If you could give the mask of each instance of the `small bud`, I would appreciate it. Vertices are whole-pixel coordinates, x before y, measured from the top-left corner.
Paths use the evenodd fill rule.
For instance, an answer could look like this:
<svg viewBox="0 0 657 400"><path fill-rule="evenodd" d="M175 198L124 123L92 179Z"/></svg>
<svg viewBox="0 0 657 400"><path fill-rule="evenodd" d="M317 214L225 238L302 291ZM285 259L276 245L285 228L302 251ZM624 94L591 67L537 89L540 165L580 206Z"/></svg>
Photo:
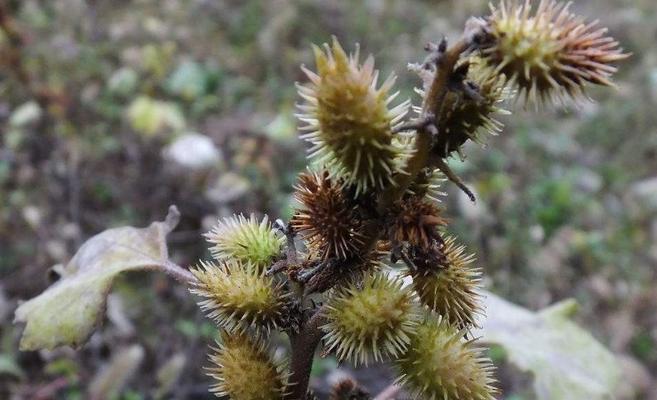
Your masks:
<svg viewBox="0 0 657 400"><path fill-rule="evenodd" d="M300 175L295 194L296 200L303 205L303 209L297 211L291 222L292 226L306 241L307 246L323 260L334 258L345 259L352 255L357 253L364 243L361 231L361 219L354 204L344 196L342 189L326 171L322 173L304 173Z"/></svg>
<svg viewBox="0 0 657 400"><path fill-rule="evenodd" d="M314 50L318 73L302 68L311 81L308 86L298 86L299 93L306 102L300 108L299 120L306 124L302 129L311 132L301 136L313 144L310 154L322 164L326 164L334 175L344 178L345 184L356 186L356 195L373 188L382 188L392 183L392 174L401 171L405 158L405 149L394 146L392 129L402 120L408 108L408 101L391 109L387 107L397 94L390 95L395 79L393 74L377 89L378 71L374 70L374 62L371 56L360 66L358 50L349 57L334 37L331 48L325 44L325 52L315 46Z"/></svg>
<svg viewBox="0 0 657 400"><path fill-rule="evenodd" d="M482 45L481 55L494 74L502 73L524 93L525 100L545 102L569 96L573 98L581 97L586 83L608 86L613 86L610 79L617 69L610 64L628 57L618 46L618 42L606 35L608 29L598 27L597 22L589 23L569 11L569 3L562 3L551 0L541 0L534 13L529 0L520 6L516 0L510 3L503 0L498 8L492 8L488 29L490 37L486 44Z"/></svg>
<svg viewBox="0 0 657 400"><path fill-rule="evenodd" d="M336 290L329 299L326 305L326 315L328 322L323 328L328 352L335 350L339 359L346 359L356 364L368 364L371 360L380 361L387 357L396 357L405 350L420 318L415 298L410 288L404 287L401 278L389 278L386 274L375 273L368 275L362 283L354 283Z"/></svg>
<svg viewBox="0 0 657 400"><path fill-rule="evenodd" d="M401 201L393 212L388 237L392 240L398 242L406 242L414 246L428 247L435 240L441 241L440 235L438 231L439 227L446 225L446 221L442 216L442 210L433 203L418 197L412 197Z"/></svg>
<svg viewBox="0 0 657 400"><path fill-rule="evenodd" d="M284 398L284 391L287 379L283 366L273 361L268 353L264 344L254 340L243 334L223 334L222 341L210 356L213 366L208 369L208 375L217 380L209 390L219 397L225 397L235 400L278 400Z"/></svg>
<svg viewBox="0 0 657 400"><path fill-rule="evenodd" d="M441 260L441 264L425 265L421 262L415 263L417 268L408 272L413 280L413 287L416 291L422 303L443 317L445 321L459 328L468 328L476 325L475 317L483 313L481 304L480 283L481 270L471 266L475 256L465 254L465 247L456 245L454 237L448 237L441 248L432 248L441 254L434 256L421 253L412 255L412 259L427 260Z"/></svg>
<svg viewBox="0 0 657 400"><path fill-rule="evenodd" d="M280 254L285 238L272 229L266 215L260 223L252 214L248 220L241 215L220 220L218 225L205 235L206 239L213 245L210 249L214 258L219 261L227 261L236 260L244 264L251 263L263 270L271 264L274 258Z"/></svg>
<svg viewBox="0 0 657 400"><path fill-rule="evenodd" d="M426 319L416 330L404 355L395 362L399 373L398 383L411 392L418 398L430 400L457 399L482 400L493 400L497 390L492 386L495 381L492 375L493 367L489 359L481 355L472 342L463 340L463 333L443 320Z"/></svg>
<svg viewBox="0 0 657 400"><path fill-rule="evenodd" d="M199 305L220 327L230 332L243 332L249 329L253 329L257 332L268 332L272 329L276 329L283 319L286 306L287 293L283 291L282 285L274 283L274 278L265 275L265 270L260 270L253 263L243 264L235 262L218 266L212 263L202 263L200 268L190 270L199 281L190 291L204 298Z"/></svg>

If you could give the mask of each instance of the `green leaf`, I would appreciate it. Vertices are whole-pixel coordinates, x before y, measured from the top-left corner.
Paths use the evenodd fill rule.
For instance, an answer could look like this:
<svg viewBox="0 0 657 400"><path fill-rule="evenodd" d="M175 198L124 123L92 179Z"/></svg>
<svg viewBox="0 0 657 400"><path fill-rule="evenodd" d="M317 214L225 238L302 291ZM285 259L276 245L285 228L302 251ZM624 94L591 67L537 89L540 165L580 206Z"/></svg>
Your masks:
<svg viewBox="0 0 657 400"><path fill-rule="evenodd" d="M22 322L27 323L20 342L20 350L50 349L62 345L78 346L85 342L103 317L107 297L116 274L126 271L153 269L163 265L169 259L166 244L166 235L174 229L179 219L179 213L175 207L171 207L165 221L152 223L148 228L121 227L107 230L93 237L84 243L66 267L59 269L62 278L38 296L20 305L15 312L15 323Z"/></svg>
<svg viewBox="0 0 657 400"><path fill-rule="evenodd" d="M484 342L501 345L507 352L509 361L522 370L534 373L534 390L538 400L584 399L591 400L613 399L621 380L621 371L615 356L602 345L590 334L570 320L577 307L575 300L565 300L537 313L528 310L513 304L491 293L485 293L487 314L486 318L483 322L484 330L475 332L475 336L482 336Z"/></svg>

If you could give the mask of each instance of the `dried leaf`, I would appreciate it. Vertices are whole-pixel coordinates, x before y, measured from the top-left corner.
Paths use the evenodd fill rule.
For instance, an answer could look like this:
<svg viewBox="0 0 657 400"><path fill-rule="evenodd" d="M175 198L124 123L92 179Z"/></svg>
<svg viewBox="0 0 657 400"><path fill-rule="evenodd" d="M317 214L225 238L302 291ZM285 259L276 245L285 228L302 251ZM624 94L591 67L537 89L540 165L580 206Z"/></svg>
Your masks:
<svg viewBox="0 0 657 400"><path fill-rule="evenodd" d="M168 258L166 243L166 235L174 229L179 219L179 212L175 207L171 207L165 221L152 223L148 228L121 227L107 230L91 238L85 242L68 264L60 270L62 278L38 296L24 303L17 308L14 322L25 322L26 326L20 342L20 350L50 349L62 345L78 346L85 342L102 319L108 294L115 276L123 271L153 269L162 265Z"/></svg>

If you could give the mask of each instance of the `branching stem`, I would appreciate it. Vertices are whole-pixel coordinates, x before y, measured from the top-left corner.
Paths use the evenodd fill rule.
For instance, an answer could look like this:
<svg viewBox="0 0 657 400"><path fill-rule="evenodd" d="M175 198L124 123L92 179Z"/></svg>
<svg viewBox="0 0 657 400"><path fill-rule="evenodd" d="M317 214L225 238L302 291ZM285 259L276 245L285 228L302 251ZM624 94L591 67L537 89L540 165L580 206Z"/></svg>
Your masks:
<svg viewBox="0 0 657 400"><path fill-rule="evenodd" d="M378 200L377 210L382 216L390 206L400 199L417 176L429 164L432 138L437 132L435 127L445 97L448 90L451 75L461 54L467 50L470 44L464 35L452 48L446 48L444 43L431 50L437 52L435 57L436 67L436 72L423 103L422 114L417 121L412 121L399 131L415 129L416 133L415 151L407 163L406 174L400 174L395 177L395 185L383 192ZM323 333L320 328L326 322L321 307L312 317L302 324L298 333L290 333L290 339L292 355L291 366L290 389L285 398L287 400L305 400L307 395L309 378L316 348L321 340ZM374 248L382 233L381 221L373 221L366 229L366 244L363 251L369 251Z"/></svg>

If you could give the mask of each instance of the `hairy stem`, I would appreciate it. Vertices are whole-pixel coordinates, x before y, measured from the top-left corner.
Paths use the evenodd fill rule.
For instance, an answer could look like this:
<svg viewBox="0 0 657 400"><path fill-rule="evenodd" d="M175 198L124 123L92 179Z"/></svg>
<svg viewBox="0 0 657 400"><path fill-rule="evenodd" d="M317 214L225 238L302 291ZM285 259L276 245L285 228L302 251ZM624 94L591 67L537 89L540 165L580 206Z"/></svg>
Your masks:
<svg viewBox="0 0 657 400"><path fill-rule="evenodd" d="M188 285L190 285L198 281L196 277L188 270L168 260L163 263L158 265L158 269L177 280L181 283Z"/></svg>

